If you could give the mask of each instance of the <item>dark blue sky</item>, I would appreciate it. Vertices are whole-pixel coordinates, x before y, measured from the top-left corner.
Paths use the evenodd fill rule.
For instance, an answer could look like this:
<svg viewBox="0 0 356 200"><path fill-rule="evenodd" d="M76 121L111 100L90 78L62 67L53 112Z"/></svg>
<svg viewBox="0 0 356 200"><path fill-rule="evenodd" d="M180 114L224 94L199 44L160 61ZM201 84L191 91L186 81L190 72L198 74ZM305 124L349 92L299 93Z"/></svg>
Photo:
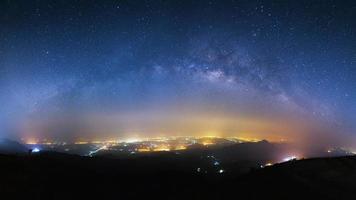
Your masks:
<svg viewBox="0 0 356 200"><path fill-rule="evenodd" d="M225 135L276 138L293 138L317 136L347 138L355 136L356 106L356 1L141 1L27 1L8 0L0 3L0 120L0 133L28 137L61 137L65 138L80 137L121 137L133 135L202 135L206 133Z"/></svg>

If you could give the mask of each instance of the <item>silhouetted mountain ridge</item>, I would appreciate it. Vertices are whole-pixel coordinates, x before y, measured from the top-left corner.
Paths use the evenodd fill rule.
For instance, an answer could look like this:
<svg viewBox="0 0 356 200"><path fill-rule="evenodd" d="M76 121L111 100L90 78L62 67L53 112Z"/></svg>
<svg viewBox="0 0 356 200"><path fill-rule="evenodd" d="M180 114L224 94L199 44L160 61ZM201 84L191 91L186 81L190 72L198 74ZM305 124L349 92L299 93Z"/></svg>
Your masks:
<svg viewBox="0 0 356 200"><path fill-rule="evenodd" d="M19 154L28 153L28 148L22 144L18 142L8 139L4 138L0 138L0 153L5 154Z"/></svg>
<svg viewBox="0 0 356 200"><path fill-rule="evenodd" d="M180 199L184 198L193 199L330 199L354 199L356 195L356 156L345 157L308 159L277 164L272 166L253 170L249 173L241 176L236 176L232 173L210 176L200 173L190 167L196 164L194 160L173 158L166 154L161 157L140 157L136 159L116 159L101 157L84 157L59 153L45 152L30 156L0 155L1 176L0 185L0 191L3 197L11 197L7 199L62 199L66 197L81 199L96 199L100 198L111 199L139 199L152 197L156 199ZM235 164L235 168L240 167Z"/></svg>

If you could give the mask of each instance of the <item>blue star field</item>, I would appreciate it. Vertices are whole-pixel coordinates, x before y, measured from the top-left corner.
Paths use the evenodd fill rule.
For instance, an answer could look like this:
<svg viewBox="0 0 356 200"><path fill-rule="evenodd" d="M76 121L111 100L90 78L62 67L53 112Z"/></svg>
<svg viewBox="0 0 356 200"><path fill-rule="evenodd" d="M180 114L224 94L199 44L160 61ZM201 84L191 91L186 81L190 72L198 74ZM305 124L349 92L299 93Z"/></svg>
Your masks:
<svg viewBox="0 0 356 200"><path fill-rule="evenodd" d="M134 1L53 1L0 1L0 134L4 136L22 136L51 137L66 139L82 136L89 137L123 137L131 134L147 136L162 135L202 135L209 133L220 135L291 139L322 138L332 143L342 143L352 146L356 132L355 122L356 118L356 1L246 1Z"/></svg>

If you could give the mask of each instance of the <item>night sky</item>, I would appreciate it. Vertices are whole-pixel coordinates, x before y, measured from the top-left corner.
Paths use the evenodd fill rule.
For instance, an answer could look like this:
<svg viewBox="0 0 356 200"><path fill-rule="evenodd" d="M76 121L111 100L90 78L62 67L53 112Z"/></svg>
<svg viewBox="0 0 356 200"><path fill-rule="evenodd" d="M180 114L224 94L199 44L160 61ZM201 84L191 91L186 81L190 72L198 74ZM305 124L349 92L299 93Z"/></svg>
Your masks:
<svg viewBox="0 0 356 200"><path fill-rule="evenodd" d="M0 8L0 134L5 137L21 137L52 138L66 140L81 138L105 139L114 138L193 135L236 136L275 140L313 141L356 146L356 103L356 1L309 1L251 1L247 0L235 1L158 1L95 1L91 0L75 1L35 1L1 0Z"/></svg>

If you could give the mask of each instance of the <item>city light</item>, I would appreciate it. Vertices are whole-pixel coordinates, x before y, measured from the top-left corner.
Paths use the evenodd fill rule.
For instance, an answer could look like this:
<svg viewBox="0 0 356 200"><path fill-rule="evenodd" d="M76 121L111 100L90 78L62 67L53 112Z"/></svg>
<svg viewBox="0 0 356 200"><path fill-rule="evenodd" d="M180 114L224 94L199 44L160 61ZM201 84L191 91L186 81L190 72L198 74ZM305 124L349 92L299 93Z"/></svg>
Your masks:
<svg viewBox="0 0 356 200"><path fill-rule="evenodd" d="M298 158L295 156L289 156L287 158L286 156L283 160L284 162L293 161L291 160L295 160Z"/></svg>
<svg viewBox="0 0 356 200"><path fill-rule="evenodd" d="M36 153L40 152L40 149L38 148L34 148L32 151L32 153Z"/></svg>

